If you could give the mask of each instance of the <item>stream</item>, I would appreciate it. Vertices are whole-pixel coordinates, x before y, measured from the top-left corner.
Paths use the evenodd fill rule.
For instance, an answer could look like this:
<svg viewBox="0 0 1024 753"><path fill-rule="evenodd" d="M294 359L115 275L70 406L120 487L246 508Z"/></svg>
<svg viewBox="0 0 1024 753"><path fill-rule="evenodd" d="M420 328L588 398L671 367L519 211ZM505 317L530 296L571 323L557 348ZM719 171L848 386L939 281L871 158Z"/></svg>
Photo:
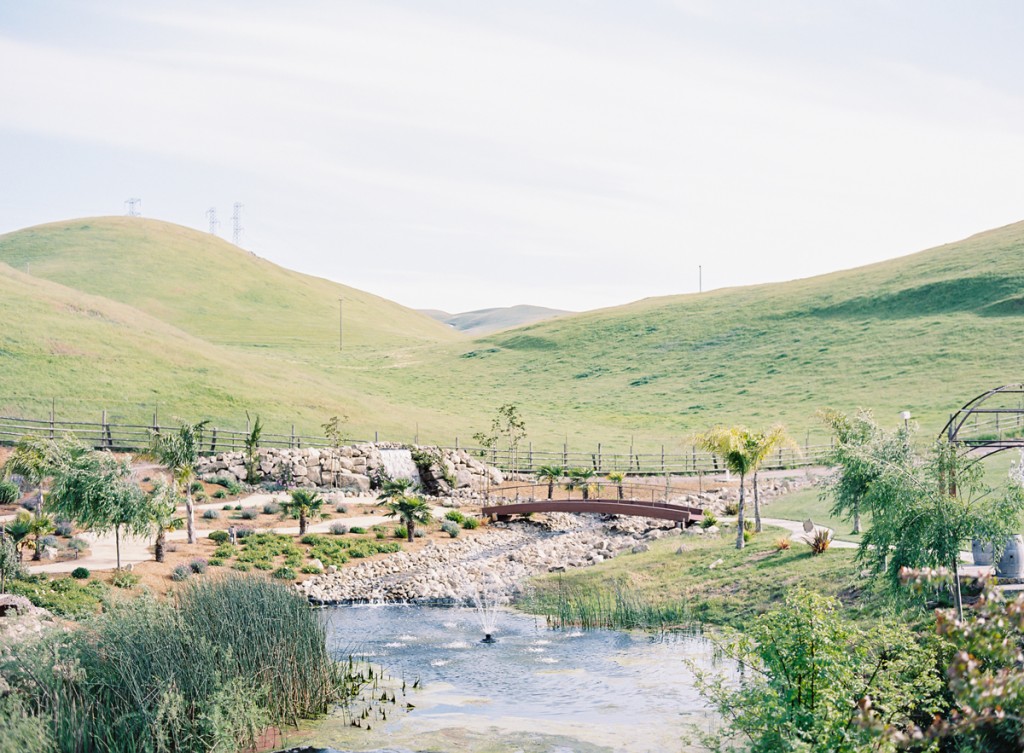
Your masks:
<svg viewBox="0 0 1024 753"><path fill-rule="evenodd" d="M714 726L714 718L695 689L686 659L708 668L715 666L711 644L697 636L601 630L548 630L544 620L509 610L498 610L487 615L482 610L386 604L325 608L330 649L341 659L351 655L367 659L388 674L397 702L383 705L387 720L376 715L364 723L373 729L351 727L351 719L338 712L316 726L303 742L325 751L418 751L483 753L517 751L524 753L639 753L702 750L687 739ZM493 618L496 643L483 644L482 620Z"/></svg>

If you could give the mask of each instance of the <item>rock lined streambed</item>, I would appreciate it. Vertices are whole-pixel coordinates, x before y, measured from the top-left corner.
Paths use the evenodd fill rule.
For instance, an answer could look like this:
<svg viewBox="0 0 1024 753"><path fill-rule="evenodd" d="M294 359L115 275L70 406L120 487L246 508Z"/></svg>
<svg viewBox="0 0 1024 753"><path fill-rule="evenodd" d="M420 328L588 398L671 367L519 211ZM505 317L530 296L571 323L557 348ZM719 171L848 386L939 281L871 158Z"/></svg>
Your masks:
<svg viewBox="0 0 1024 753"><path fill-rule="evenodd" d="M603 521L598 516L551 513L544 523L526 521L491 525L485 532L438 545L432 542L417 552L402 552L384 558L337 570L305 581L299 587L312 602L328 604L363 602L470 603L474 597L484 592L492 598L508 598L517 594L526 580L537 574L593 565L625 552L645 550L648 541L666 536L683 535L683 530L668 527L671 523L624 517ZM690 528L686 534L695 535L704 531Z"/></svg>

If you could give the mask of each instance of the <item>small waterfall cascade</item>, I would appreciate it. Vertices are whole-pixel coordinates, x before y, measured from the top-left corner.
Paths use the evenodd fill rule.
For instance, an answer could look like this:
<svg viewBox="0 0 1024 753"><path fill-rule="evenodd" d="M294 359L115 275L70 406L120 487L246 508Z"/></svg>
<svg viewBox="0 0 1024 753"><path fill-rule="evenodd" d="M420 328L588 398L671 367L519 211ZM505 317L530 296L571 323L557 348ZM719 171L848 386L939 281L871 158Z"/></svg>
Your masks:
<svg viewBox="0 0 1024 753"><path fill-rule="evenodd" d="M391 479L405 479L411 481L414 489L418 490L422 488L422 481L418 470L408 449L398 448L394 449L379 449L383 469Z"/></svg>

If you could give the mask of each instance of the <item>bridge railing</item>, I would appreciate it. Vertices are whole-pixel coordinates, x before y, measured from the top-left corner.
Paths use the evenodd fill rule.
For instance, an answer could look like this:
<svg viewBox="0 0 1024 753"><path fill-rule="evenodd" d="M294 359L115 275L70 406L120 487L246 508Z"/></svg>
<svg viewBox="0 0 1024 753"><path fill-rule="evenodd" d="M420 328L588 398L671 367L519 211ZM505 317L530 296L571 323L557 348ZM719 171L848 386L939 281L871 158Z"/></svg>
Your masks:
<svg viewBox="0 0 1024 753"><path fill-rule="evenodd" d="M497 503L503 501L513 503L517 502L554 500L581 501L618 501L652 505L668 503L673 495L666 492L664 486L648 484L620 484L604 481L593 481L583 485L567 484L563 481L554 483L549 497L549 483L531 483L508 485L493 489L489 495L491 501Z"/></svg>

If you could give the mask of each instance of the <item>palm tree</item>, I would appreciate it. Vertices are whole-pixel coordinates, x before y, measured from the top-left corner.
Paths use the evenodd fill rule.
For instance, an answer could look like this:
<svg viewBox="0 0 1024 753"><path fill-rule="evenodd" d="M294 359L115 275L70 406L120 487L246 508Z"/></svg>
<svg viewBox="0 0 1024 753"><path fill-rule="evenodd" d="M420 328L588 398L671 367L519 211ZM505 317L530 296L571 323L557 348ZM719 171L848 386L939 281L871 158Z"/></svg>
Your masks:
<svg viewBox="0 0 1024 753"><path fill-rule="evenodd" d="M203 429L208 422L204 421L194 424L182 424L177 432L165 434L152 432L150 453L160 463L167 467L175 482L184 493L186 505L186 517L187 539L189 544L196 544L195 516L191 485L196 476L196 467L199 460Z"/></svg>
<svg viewBox="0 0 1024 753"><path fill-rule="evenodd" d="M29 541L29 536L31 535L33 523L33 516L27 512L19 512L14 519L8 522L4 527L5 534L14 545L18 553L19 562L23 557L23 552Z"/></svg>
<svg viewBox="0 0 1024 753"><path fill-rule="evenodd" d="M623 482L625 477L624 473L615 471L608 474L607 477L609 481L616 484L618 493L618 498L620 501L624 500L624 495Z"/></svg>
<svg viewBox="0 0 1024 753"><path fill-rule="evenodd" d="M43 514L37 512L36 516L32 519L30 533L33 537L34 551L31 561L40 561L42 558L42 542L43 538L55 530L55 524L52 516Z"/></svg>
<svg viewBox="0 0 1024 753"><path fill-rule="evenodd" d="M177 508L177 496L173 488L158 482L149 496L149 511L152 525L155 530L155 539L154 548L155 562L165 562L166 533L170 531L179 530L184 526L184 519L175 515Z"/></svg>
<svg viewBox="0 0 1024 753"><path fill-rule="evenodd" d="M49 472L53 453L51 443L47 440L26 436L19 441L2 468L2 477L9 480L13 473L21 476L36 490L39 496L35 510L38 516L42 505L42 485Z"/></svg>
<svg viewBox="0 0 1024 753"><path fill-rule="evenodd" d="M404 478L388 479L382 482L380 490L378 494L378 500L383 501L397 499L401 497L407 496L408 492L412 489L413 483L410 479Z"/></svg>
<svg viewBox="0 0 1024 753"><path fill-rule="evenodd" d="M550 501L553 497L553 492L555 483L559 482L564 474L564 467L557 465L543 465L538 468L537 473L538 481L548 483L548 495L547 497Z"/></svg>
<svg viewBox="0 0 1024 753"><path fill-rule="evenodd" d="M314 490L300 488L291 491L291 501L282 503L282 507L285 513L299 520L299 536L305 536L308 518L321 518L324 499Z"/></svg>
<svg viewBox="0 0 1024 753"><path fill-rule="evenodd" d="M416 524L429 524L432 520L431 510L425 500L418 496L403 496L390 499L385 504L389 511L385 514L389 517L399 517L403 522L406 528L408 542L413 541Z"/></svg>
<svg viewBox="0 0 1024 753"><path fill-rule="evenodd" d="M784 446L798 449L798 445L786 432L782 425L776 425L766 430L756 433L756 455L753 470L753 485L755 520L755 532L762 533L762 526L760 508L758 482L758 472L760 468L772 453Z"/></svg>
<svg viewBox="0 0 1024 753"><path fill-rule="evenodd" d="M570 492L577 488L581 489L584 500L588 500L590 495L590 479L595 475L595 471L591 468L584 467L582 468L573 468L568 470L568 479L565 485Z"/></svg>
<svg viewBox="0 0 1024 753"><path fill-rule="evenodd" d="M696 444L706 451L714 453L721 457L728 470L740 476L736 549L744 549L744 524L745 476L757 468L759 446L756 434L741 426L726 427L718 426L696 436Z"/></svg>

